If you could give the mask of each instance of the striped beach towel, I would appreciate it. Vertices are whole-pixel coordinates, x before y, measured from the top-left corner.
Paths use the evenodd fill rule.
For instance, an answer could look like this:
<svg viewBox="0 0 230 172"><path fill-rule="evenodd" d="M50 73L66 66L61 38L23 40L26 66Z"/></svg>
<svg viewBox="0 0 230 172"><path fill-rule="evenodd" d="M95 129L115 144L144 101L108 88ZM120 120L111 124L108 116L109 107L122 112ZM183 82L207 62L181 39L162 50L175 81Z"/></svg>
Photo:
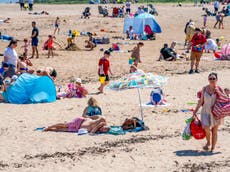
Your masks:
<svg viewBox="0 0 230 172"><path fill-rule="evenodd" d="M217 95L216 97L216 101L212 109L212 112L215 118L215 119L219 120L217 119L223 118L227 116L230 116L230 98L226 95L223 93L222 89L219 88L216 94Z"/></svg>

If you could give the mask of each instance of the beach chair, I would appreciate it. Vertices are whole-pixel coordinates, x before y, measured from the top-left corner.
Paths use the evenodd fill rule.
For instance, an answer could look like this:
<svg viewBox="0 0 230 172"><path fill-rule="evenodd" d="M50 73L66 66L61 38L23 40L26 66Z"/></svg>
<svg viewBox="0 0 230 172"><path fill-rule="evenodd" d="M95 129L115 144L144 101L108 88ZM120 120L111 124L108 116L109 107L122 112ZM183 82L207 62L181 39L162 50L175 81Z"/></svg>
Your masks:
<svg viewBox="0 0 230 172"><path fill-rule="evenodd" d="M119 9L116 7L114 7L113 10L112 16L114 17L118 17L119 13Z"/></svg>
<svg viewBox="0 0 230 172"><path fill-rule="evenodd" d="M92 14L90 12L90 8L88 7L87 6L82 14L81 18L90 18L88 17Z"/></svg>

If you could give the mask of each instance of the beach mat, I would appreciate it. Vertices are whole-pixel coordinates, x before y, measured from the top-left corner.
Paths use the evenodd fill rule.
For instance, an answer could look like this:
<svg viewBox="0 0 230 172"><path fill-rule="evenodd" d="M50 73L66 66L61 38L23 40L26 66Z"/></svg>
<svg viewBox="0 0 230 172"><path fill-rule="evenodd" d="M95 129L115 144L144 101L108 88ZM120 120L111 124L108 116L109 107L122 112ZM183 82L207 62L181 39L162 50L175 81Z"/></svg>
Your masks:
<svg viewBox="0 0 230 172"><path fill-rule="evenodd" d="M142 107L151 107L149 108L154 107L166 107L171 105L169 103L165 103L161 105L154 105L149 102L145 103L144 104L143 102ZM140 106L140 105L139 104L139 106Z"/></svg>
<svg viewBox="0 0 230 172"><path fill-rule="evenodd" d="M103 134L118 135L124 135L128 132L138 132L143 131L148 129L148 128L147 126L144 130L143 127L137 127L133 129L127 130L123 130L121 126L110 126L110 130L106 133L102 133L98 132L94 134L89 133L75 132L70 132L72 133L76 133L78 135L83 135L87 134L92 135ZM39 131L42 132L45 127L39 127L35 129L35 131Z"/></svg>

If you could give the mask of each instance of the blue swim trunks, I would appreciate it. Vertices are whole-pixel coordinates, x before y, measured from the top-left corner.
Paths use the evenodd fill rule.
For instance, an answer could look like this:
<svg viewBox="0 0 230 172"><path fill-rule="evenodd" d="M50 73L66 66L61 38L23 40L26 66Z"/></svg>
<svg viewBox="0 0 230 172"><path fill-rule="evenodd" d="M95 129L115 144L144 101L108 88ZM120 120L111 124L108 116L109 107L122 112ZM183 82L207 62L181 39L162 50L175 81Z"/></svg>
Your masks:
<svg viewBox="0 0 230 172"><path fill-rule="evenodd" d="M36 37L32 39L32 46L38 46L38 38Z"/></svg>

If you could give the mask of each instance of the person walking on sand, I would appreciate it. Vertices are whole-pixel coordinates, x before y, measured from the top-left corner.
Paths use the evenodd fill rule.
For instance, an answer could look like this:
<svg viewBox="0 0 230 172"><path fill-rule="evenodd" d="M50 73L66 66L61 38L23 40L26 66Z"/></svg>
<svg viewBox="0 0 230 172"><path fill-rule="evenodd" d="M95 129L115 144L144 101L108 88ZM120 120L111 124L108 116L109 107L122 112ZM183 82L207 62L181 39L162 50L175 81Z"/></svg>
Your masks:
<svg viewBox="0 0 230 172"><path fill-rule="evenodd" d="M20 7L21 11L26 8L24 8L25 0L19 0Z"/></svg>
<svg viewBox="0 0 230 172"><path fill-rule="evenodd" d="M198 69L200 60L203 53L205 42L206 44L206 39L204 35L200 32L202 32L200 28L195 28L195 33L191 40L189 48L190 47L192 46L192 49L190 57L191 61L191 67L189 73L190 74L192 74L194 71L193 72L194 64L195 64L195 73L199 73L199 70Z"/></svg>
<svg viewBox="0 0 230 172"><path fill-rule="evenodd" d="M33 9L34 0L28 0L29 10L32 11Z"/></svg>
<svg viewBox="0 0 230 172"><path fill-rule="evenodd" d="M36 28L36 23L34 20L32 23L33 30L32 28L32 33L31 37L32 41L31 40L32 46L32 54L31 58L34 58L34 54L36 53L36 58L39 58L38 50L37 46L38 48L38 39L39 31L37 27Z"/></svg>
<svg viewBox="0 0 230 172"><path fill-rule="evenodd" d="M104 55L99 61L99 65L98 63L99 67L98 72L99 77L102 77L106 79L102 82L101 83L100 87L98 88L99 92L99 93L103 93L104 87L108 84L110 79L109 76L109 72L112 76L112 72L110 67L110 63L109 56L110 58L110 53L107 49L104 53Z"/></svg>
<svg viewBox="0 0 230 172"><path fill-rule="evenodd" d="M58 35L60 31L60 18L58 16L55 21L54 27L55 26L54 34L53 34L54 36L57 30Z"/></svg>
<svg viewBox="0 0 230 172"><path fill-rule="evenodd" d="M201 119L202 125L205 130L207 143L206 144L203 148L205 150L209 150L209 146L211 145L211 150L212 152L215 148L217 141L217 133L219 125L224 124L224 119L222 118L218 120L216 120L211 112L212 110L213 105L215 104L216 98L220 92L223 92L221 88L218 86L217 85L217 79L218 81L217 73L210 73L208 77L209 85L205 86L202 90L201 97L199 101L195 110L194 110L193 114L194 118L200 107L202 106L201 115Z"/></svg>

